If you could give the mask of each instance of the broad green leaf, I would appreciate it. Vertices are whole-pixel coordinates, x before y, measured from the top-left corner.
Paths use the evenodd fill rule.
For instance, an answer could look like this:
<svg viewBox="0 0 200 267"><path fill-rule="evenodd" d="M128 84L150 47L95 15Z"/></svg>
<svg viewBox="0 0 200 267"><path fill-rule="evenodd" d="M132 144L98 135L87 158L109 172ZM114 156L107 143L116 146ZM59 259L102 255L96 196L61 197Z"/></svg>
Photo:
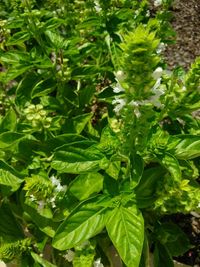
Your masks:
<svg viewBox="0 0 200 267"><path fill-rule="evenodd" d="M80 134L82 132L86 125L90 120L92 116L92 114L91 113L88 113L84 114L77 116L73 118L73 125L75 130L77 134Z"/></svg>
<svg viewBox="0 0 200 267"><path fill-rule="evenodd" d="M53 78L49 78L45 80L42 80L34 86L31 92L31 97L32 99L38 97L44 96L49 94L50 93L55 90L56 84L55 80Z"/></svg>
<svg viewBox="0 0 200 267"><path fill-rule="evenodd" d="M1 77L0 75L0 80L1 80L5 83L7 83L12 80L13 80L19 76L23 74L27 71L32 68L32 65L27 66L25 64L23 65L14 66L14 67L8 69L6 73L2 72L3 76Z"/></svg>
<svg viewBox="0 0 200 267"><path fill-rule="evenodd" d="M59 172L68 173L72 173L77 174L86 173L90 171L99 171L101 162L104 157L104 155L98 151L92 151L89 149L85 149L69 147L67 151L59 151L55 152L54 157L51 164L51 167L59 171Z"/></svg>
<svg viewBox="0 0 200 267"><path fill-rule="evenodd" d="M172 258L169 253L165 246L161 245L163 244L157 243L154 251L154 267L174 267L174 264Z"/></svg>
<svg viewBox="0 0 200 267"><path fill-rule="evenodd" d="M105 169L105 172L110 176L116 180L119 178L119 175L121 167L121 162L119 161L109 161L109 165L108 168Z"/></svg>
<svg viewBox="0 0 200 267"><path fill-rule="evenodd" d="M162 164L169 172L174 179L175 180L180 180L182 175L181 172L181 171L178 160L172 155L170 153L166 152L164 155L159 158Z"/></svg>
<svg viewBox="0 0 200 267"><path fill-rule="evenodd" d="M42 78L37 74L33 72L26 74L25 76L20 82L17 88L16 93L16 103L19 105L23 105L23 107L26 103L27 102L31 100L31 94L32 90L40 80ZM28 87L28 91L27 89Z"/></svg>
<svg viewBox="0 0 200 267"><path fill-rule="evenodd" d="M140 263L139 267L149 267L151 266L150 263L151 265L150 260L150 254L148 240L147 235L145 232L144 238L143 249Z"/></svg>
<svg viewBox="0 0 200 267"><path fill-rule="evenodd" d="M139 267L140 259L142 252L144 237L144 224L142 215L136 206L126 207L121 206L115 208L110 214L109 218L106 223L106 227L109 236L115 247L119 253L121 258L127 267Z"/></svg>
<svg viewBox="0 0 200 267"><path fill-rule="evenodd" d="M39 210L39 207L36 208L30 205L27 205L28 201L24 202L24 199L22 204L25 212L30 216L32 221L36 224L38 228L48 236L53 237L55 233L55 230L57 226L57 223L54 223L52 220L52 219L45 217L41 215L42 211Z"/></svg>
<svg viewBox="0 0 200 267"><path fill-rule="evenodd" d="M142 158L142 157L137 154L133 156L131 160L131 187L132 189L136 187L138 184L142 176L144 168L144 162Z"/></svg>
<svg viewBox="0 0 200 267"><path fill-rule="evenodd" d="M73 247L84 241L85 241L101 232L105 225L105 217L104 219L105 208L100 206L95 205L95 203L88 203L82 205L75 210L60 226L57 230L53 240L53 246L57 249L61 250L65 250Z"/></svg>
<svg viewBox="0 0 200 267"><path fill-rule="evenodd" d="M181 159L186 160L195 158L200 156L200 136L188 135L183 135L181 136L176 136L175 139L180 139L180 142L177 144L171 149L173 154L179 159ZM173 137L169 140L173 141ZM169 144L170 146L170 141Z"/></svg>
<svg viewBox="0 0 200 267"><path fill-rule="evenodd" d="M93 172L86 174L82 174L77 177L72 183L70 186L70 192L80 200L82 200L86 199L91 195L94 193L97 193L102 190L103 186L103 177L100 173L94 172Z"/></svg>
<svg viewBox="0 0 200 267"><path fill-rule="evenodd" d="M55 267L57 266L53 264L44 259L37 254L33 252L31 252L31 255L35 261L41 265L41 266L46 267Z"/></svg>
<svg viewBox="0 0 200 267"><path fill-rule="evenodd" d="M2 121L1 125L1 129L2 133L4 131L14 131L15 129L16 124L17 120L16 114L15 112L11 107L10 109L6 114Z"/></svg>
<svg viewBox="0 0 200 267"><path fill-rule="evenodd" d="M10 172L4 169L0 169L0 182L1 188L3 195L8 195L18 190L18 189L23 181L23 180L19 178Z"/></svg>
<svg viewBox="0 0 200 267"><path fill-rule="evenodd" d="M64 145L69 145L74 143L77 142L87 141L88 140L84 137L80 135L74 134L68 133L70 134L64 134L55 136L54 138L50 138L46 143L47 146L50 151L63 146Z"/></svg>
<svg viewBox="0 0 200 267"><path fill-rule="evenodd" d="M17 50L12 50L7 52L5 52L7 53L3 52L0 51L0 62L6 63L7 64L18 65L20 61L28 60L29 58L29 54L25 52L15 51Z"/></svg>
<svg viewBox="0 0 200 267"><path fill-rule="evenodd" d="M49 30L44 32L46 33L45 34L52 44L54 48L55 46L57 49L61 49L65 48L65 49L67 48L69 44L69 40L65 40L65 38L64 38L59 34L55 32L53 32Z"/></svg>
<svg viewBox="0 0 200 267"><path fill-rule="evenodd" d="M143 173L142 177L139 184L138 185L135 189L136 195L137 203L140 208L148 207L149 206L154 202L155 198L156 187L158 182L160 183L163 179L165 173L166 173L165 169L159 166L151 168L145 170Z"/></svg>
<svg viewBox="0 0 200 267"><path fill-rule="evenodd" d="M65 21L57 17L52 17L54 18L49 19L44 23L43 28L43 29L48 30L54 29L58 27L64 23Z"/></svg>
<svg viewBox="0 0 200 267"><path fill-rule="evenodd" d="M165 245L169 252L171 256L178 256L182 255L191 248L191 246L188 238L186 234L182 231L180 227L179 227L173 223L169 222L170 223L163 223L158 226L155 230L155 234L157 239L158 239L161 244Z"/></svg>
<svg viewBox="0 0 200 267"><path fill-rule="evenodd" d="M26 31L22 31L18 32L12 35L8 40L6 44L9 46L12 45L17 45L23 43L25 41L29 40L30 38L30 33Z"/></svg>
<svg viewBox="0 0 200 267"><path fill-rule="evenodd" d="M24 237L23 231L22 229L16 220L8 204L3 203L0 208L0 219L1 217L0 224L0 240L1 238L5 241L3 242L11 242L16 240L21 239Z"/></svg>
<svg viewBox="0 0 200 267"><path fill-rule="evenodd" d="M25 135L20 133L14 132L7 132L0 134L0 148L6 148L11 146L15 144L21 140Z"/></svg>

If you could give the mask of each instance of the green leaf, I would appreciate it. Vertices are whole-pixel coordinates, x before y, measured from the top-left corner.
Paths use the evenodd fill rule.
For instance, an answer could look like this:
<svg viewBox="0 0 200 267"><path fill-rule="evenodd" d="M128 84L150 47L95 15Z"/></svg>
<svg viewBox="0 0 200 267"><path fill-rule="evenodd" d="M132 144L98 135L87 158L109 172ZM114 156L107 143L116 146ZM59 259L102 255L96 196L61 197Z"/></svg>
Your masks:
<svg viewBox="0 0 200 267"><path fill-rule="evenodd" d="M0 75L0 80L4 82L4 83L8 83L9 81L13 80L27 71L32 68L32 65L26 66L22 65L18 65L8 69L6 73L2 72L2 78Z"/></svg>
<svg viewBox="0 0 200 267"><path fill-rule="evenodd" d="M136 187L138 184L142 176L144 168L144 162L142 158L142 157L137 154L133 156L131 160L131 187L132 189Z"/></svg>
<svg viewBox="0 0 200 267"><path fill-rule="evenodd" d="M9 172L4 170L0 170L0 176L1 191L4 196L9 195L18 190L22 181L15 176L10 173Z"/></svg>
<svg viewBox="0 0 200 267"><path fill-rule="evenodd" d="M73 118L73 125L75 130L77 134L80 134L82 132L86 125L90 120L92 116L92 114L90 113L86 113L81 115L80 115Z"/></svg>
<svg viewBox="0 0 200 267"><path fill-rule="evenodd" d="M175 180L180 180L182 175L181 172L181 171L178 160L172 155L170 153L166 152L165 153L162 157L161 155L160 159L162 164L169 172L174 179Z"/></svg>
<svg viewBox="0 0 200 267"><path fill-rule="evenodd" d="M41 77L37 74L33 72L26 74L25 76L20 82L17 88L16 93L16 103L19 105L23 105L23 107L26 103L27 102L31 100L31 93L33 88L37 85L40 80Z"/></svg>
<svg viewBox="0 0 200 267"><path fill-rule="evenodd" d="M55 90L56 84L55 80L52 78L47 78L49 79L42 80L34 86L31 92L31 97L32 99L38 97L44 96L47 95Z"/></svg>
<svg viewBox="0 0 200 267"><path fill-rule="evenodd" d="M46 267L55 267L57 266L53 264L44 259L37 254L33 252L31 252L31 255L35 261L41 265L41 266Z"/></svg>
<svg viewBox="0 0 200 267"><path fill-rule="evenodd" d="M72 147L68 147L68 151L59 151L55 152L53 160L51 164L51 167L59 171L59 172L68 173L72 173L77 174L86 173L90 171L97 171L101 168L99 166L101 162L104 157L104 155L98 151L93 151L89 149L84 149Z"/></svg>
<svg viewBox="0 0 200 267"><path fill-rule="evenodd" d="M56 149L61 150L61 147L67 144L68 145L70 146L71 144L81 142L87 141L89 140L80 135L74 134L68 133L70 134L66 134L58 135L53 138L48 139L46 143L47 146L50 151Z"/></svg>
<svg viewBox="0 0 200 267"><path fill-rule="evenodd" d="M166 173L165 169L160 166L158 166L156 167L150 168L144 171L141 179L140 182L136 188L135 187L136 196L138 207L143 208L150 206L154 201L155 199L155 195L157 183L162 181L163 178L165 173Z"/></svg>
<svg viewBox="0 0 200 267"><path fill-rule="evenodd" d="M20 133L14 132L6 132L1 134L0 135L0 148L6 148L12 146L21 140L25 135Z"/></svg>
<svg viewBox="0 0 200 267"><path fill-rule="evenodd" d="M25 202L23 198L23 202L22 204L25 212L30 216L32 221L36 224L38 228L48 236L53 237L55 233L55 230L57 226L57 223L54 223L52 220L52 219L45 217L41 215L42 212L45 213L45 209L44 211L38 209L38 207L36 208L32 205L28 203L27 198ZM48 210L47 211L48 213Z"/></svg>
<svg viewBox="0 0 200 267"><path fill-rule="evenodd" d="M23 181L23 179L21 179L16 176L7 170L5 169L0 169L0 180L1 190L3 194L4 195L8 195L18 190L18 189Z"/></svg>
<svg viewBox="0 0 200 267"><path fill-rule="evenodd" d="M190 135L181 135L175 137L175 141L177 139L181 140L172 148L172 153L179 159L187 160L195 158L200 156L200 136L194 135L196 136ZM172 142L174 138L173 137L169 140ZM170 141L169 144L170 146Z"/></svg>
<svg viewBox="0 0 200 267"><path fill-rule="evenodd" d="M95 205L95 198L93 202L81 205L62 223L56 232L53 241L53 246L57 249L61 250L65 250L73 247L84 241L85 241L101 232L105 225L105 217L104 219L105 208L100 206Z"/></svg>
<svg viewBox="0 0 200 267"><path fill-rule="evenodd" d="M14 108L10 108L8 112L7 112L5 117L3 119L1 125L1 131L14 131L15 129L16 124L17 120L16 114L14 110L12 109Z"/></svg>
<svg viewBox="0 0 200 267"><path fill-rule="evenodd" d="M109 161L109 165L108 168L105 169L105 172L110 176L116 180L119 178L119 175L121 167L121 162L119 161Z"/></svg>
<svg viewBox="0 0 200 267"><path fill-rule="evenodd" d="M6 44L6 45L10 46L11 45L17 45L23 43L25 41L29 40L30 38L30 33L26 31L21 31L19 32L18 32L12 35L8 40Z"/></svg>
<svg viewBox="0 0 200 267"><path fill-rule="evenodd" d="M172 259L167 249L166 248L166 247L159 243L157 243L154 251L154 267L174 267L174 264Z"/></svg>
<svg viewBox="0 0 200 267"><path fill-rule="evenodd" d="M86 199L91 195L94 193L97 193L102 190L103 186L103 176L100 174L96 172L97 173L93 172L86 174L82 174L77 177L72 183L70 186L70 192L80 200L82 200Z"/></svg>
<svg viewBox="0 0 200 267"><path fill-rule="evenodd" d="M161 244L165 245L169 252L171 256L178 256L182 255L191 248L191 246L188 238L186 234L182 231L180 227L179 227L173 223L169 222L170 223L163 223L157 227L155 231L156 237L159 241Z"/></svg>
<svg viewBox="0 0 200 267"><path fill-rule="evenodd" d="M142 252L144 236L144 224L142 214L137 210L136 206L126 207L121 206L115 208L110 214L108 221L106 223L106 227L108 234L110 238L120 255L125 264L129 267L139 267L140 259Z"/></svg>
<svg viewBox="0 0 200 267"><path fill-rule="evenodd" d="M15 218L8 204L3 203L0 208L0 219L1 217L0 224L0 239L2 238L4 242L5 243L15 241L24 237L23 231L22 229Z"/></svg>

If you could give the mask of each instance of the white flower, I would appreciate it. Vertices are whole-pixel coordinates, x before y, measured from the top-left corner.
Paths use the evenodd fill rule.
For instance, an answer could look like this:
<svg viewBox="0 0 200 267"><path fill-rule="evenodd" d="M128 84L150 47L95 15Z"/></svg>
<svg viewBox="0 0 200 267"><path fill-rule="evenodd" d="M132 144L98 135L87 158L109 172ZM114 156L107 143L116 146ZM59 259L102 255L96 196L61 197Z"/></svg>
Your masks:
<svg viewBox="0 0 200 267"><path fill-rule="evenodd" d="M141 112L139 110L139 106L145 104L141 101L132 101L128 104L134 107L134 113L137 118L139 118L141 116Z"/></svg>
<svg viewBox="0 0 200 267"><path fill-rule="evenodd" d="M152 77L156 80L157 80L162 76L163 70L161 67L157 67L159 68L155 68L157 69L153 72Z"/></svg>
<svg viewBox="0 0 200 267"><path fill-rule="evenodd" d="M158 47L156 51L158 54L159 54L165 50L166 48L166 44L165 44L161 42Z"/></svg>
<svg viewBox="0 0 200 267"><path fill-rule="evenodd" d="M60 183L59 178L58 180L55 176L51 176L50 179L53 185L55 186L60 185Z"/></svg>
<svg viewBox="0 0 200 267"><path fill-rule="evenodd" d="M119 82L118 82L114 88L113 87L113 92L116 93L124 92L125 91L123 87L121 86Z"/></svg>
<svg viewBox="0 0 200 267"><path fill-rule="evenodd" d="M114 109L115 113L118 114L119 114L120 110L123 109L123 108L126 104L126 100L122 98L116 97L115 96L115 100L112 101L113 106L114 105L117 104Z"/></svg>
<svg viewBox="0 0 200 267"><path fill-rule="evenodd" d="M34 195L32 193L30 196L30 200L32 201L36 201L36 199Z"/></svg>
<svg viewBox="0 0 200 267"><path fill-rule="evenodd" d="M58 180L55 176L51 176L53 177L50 177L50 179L52 183L52 184L55 188L55 192L61 192L66 190L66 186L62 186L59 179Z"/></svg>
<svg viewBox="0 0 200 267"><path fill-rule="evenodd" d="M120 81L124 81L124 80L126 77L125 73L121 70L119 70L115 73L114 73L117 79L115 80Z"/></svg>
<svg viewBox="0 0 200 267"><path fill-rule="evenodd" d="M146 15L148 17L150 17L150 12L151 11L147 10Z"/></svg>
<svg viewBox="0 0 200 267"><path fill-rule="evenodd" d="M101 259L99 257L98 259L94 261L93 267L103 267L105 266L101 263Z"/></svg>
<svg viewBox="0 0 200 267"><path fill-rule="evenodd" d="M66 254L65 253L64 257L68 262L72 262L74 258L75 254L75 252L71 250L68 250Z"/></svg>
<svg viewBox="0 0 200 267"><path fill-rule="evenodd" d="M38 202L38 209L41 210L44 208L45 204L46 203L42 200Z"/></svg>
<svg viewBox="0 0 200 267"><path fill-rule="evenodd" d="M154 0L154 6L157 7L161 5L162 5L162 0Z"/></svg>
<svg viewBox="0 0 200 267"><path fill-rule="evenodd" d="M97 0L94 1L95 6L94 7L97 13L99 13L102 9L100 6L99 1Z"/></svg>
<svg viewBox="0 0 200 267"><path fill-rule="evenodd" d="M49 201L51 204L52 208L55 208L56 206L55 202L56 198L55 196L51 198L50 197Z"/></svg>

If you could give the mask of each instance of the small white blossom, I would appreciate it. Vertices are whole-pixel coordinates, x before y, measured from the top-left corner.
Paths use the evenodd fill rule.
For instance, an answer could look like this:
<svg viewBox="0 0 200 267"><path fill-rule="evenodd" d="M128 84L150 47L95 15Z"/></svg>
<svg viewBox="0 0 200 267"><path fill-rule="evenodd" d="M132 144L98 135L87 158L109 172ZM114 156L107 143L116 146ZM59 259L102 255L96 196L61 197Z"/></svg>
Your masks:
<svg viewBox="0 0 200 267"><path fill-rule="evenodd" d="M52 208L55 208L56 206L55 202L56 198L55 196L51 198L50 197L49 201L51 204Z"/></svg>
<svg viewBox="0 0 200 267"><path fill-rule="evenodd" d="M32 194L29 196L31 201L36 201L36 199L34 195Z"/></svg>
<svg viewBox="0 0 200 267"><path fill-rule="evenodd" d="M114 105L117 104L114 109L115 113L118 114L119 114L119 113L123 108L126 104L126 100L122 98L116 97L115 96L115 100L112 101L113 106Z"/></svg>
<svg viewBox="0 0 200 267"><path fill-rule="evenodd" d="M146 15L146 17L150 17L150 12L151 11L147 10Z"/></svg>
<svg viewBox="0 0 200 267"><path fill-rule="evenodd" d="M68 262L72 262L74 258L75 254L75 252L71 250L68 250L66 254L65 253L64 257Z"/></svg>
<svg viewBox="0 0 200 267"><path fill-rule="evenodd" d="M66 190L66 186L62 186L59 179L58 180L55 176L51 176L53 177L50 177L50 179L52 183L52 184L55 188L55 192L61 192Z"/></svg>
<svg viewBox="0 0 200 267"><path fill-rule="evenodd" d="M162 43L160 43L156 51L158 54L162 53L166 48L166 44Z"/></svg>
<svg viewBox="0 0 200 267"><path fill-rule="evenodd" d="M156 80L157 80L161 77L163 73L163 69L161 67L157 67L159 68L155 68L157 69L153 72L152 77Z"/></svg>
<svg viewBox="0 0 200 267"><path fill-rule="evenodd" d="M105 266L101 263L101 259L99 257L98 259L94 261L93 267L103 267Z"/></svg>
<svg viewBox="0 0 200 267"><path fill-rule="evenodd" d="M101 12L102 9L100 5L98 0L95 0L94 2L95 6L94 7L97 13Z"/></svg>
<svg viewBox="0 0 200 267"><path fill-rule="evenodd" d="M60 184L59 178L58 180L55 176L51 176L50 179L53 185L56 186Z"/></svg>
<svg viewBox="0 0 200 267"><path fill-rule="evenodd" d="M42 200L38 202L38 209L41 210L44 208L45 204L46 203Z"/></svg>
<svg viewBox="0 0 200 267"><path fill-rule="evenodd" d="M115 73L114 73L116 77L116 80L119 81L124 81L124 80L126 77L125 73L121 70L119 70Z"/></svg>
<svg viewBox="0 0 200 267"><path fill-rule="evenodd" d="M143 103L142 101L132 101L128 104L134 107L134 113L137 118L139 118L141 116L141 112L139 110L139 106L144 104Z"/></svg>
<svg viewBox="0 0 200 267"><path fill-rule="evenodd" d="M124 92L125 91L124 88L119 84L121 83L117 83L115 87L113 88L113 92L116 93Z"/></svg>
<svg viewBox="0 0 200 267"><path fill-rule="evenodd" d="M160 7L158 6L162 5L162 0L154 0L154 6L156 7Z"/></svg>

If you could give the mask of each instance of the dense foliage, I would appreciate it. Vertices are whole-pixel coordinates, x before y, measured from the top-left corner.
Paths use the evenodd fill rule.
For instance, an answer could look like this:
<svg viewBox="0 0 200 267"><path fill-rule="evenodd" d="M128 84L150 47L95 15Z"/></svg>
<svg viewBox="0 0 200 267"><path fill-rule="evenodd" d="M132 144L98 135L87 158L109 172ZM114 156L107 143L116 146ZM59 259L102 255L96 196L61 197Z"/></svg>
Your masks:
<svg viewBox="0 0 200 267"><path fill-rule="evenodd" d="M149 252L154 253L154 267L173 267L173 257L181 255L191 247L188 239L181 229L170 221L164 221L164 216L176 213L189 213L200 209L200 192L198 180L199 175L200 151L199 111L200 107L200 59L196 59L190 70L186 72L179 68L169 71L161 55L162 49L173 41L174 33L169 25L170 13L168 9L172 1L154 1L155 9L151 11L149 1L107 0L64 0L11 0L2 0L0 15L0 61L1 65L0 80L0 257L4 262L15 261L20 267L33 266L115 267L117 261L128 267L149 267ZM115 249L119 255L116 260Z"/></svg>

